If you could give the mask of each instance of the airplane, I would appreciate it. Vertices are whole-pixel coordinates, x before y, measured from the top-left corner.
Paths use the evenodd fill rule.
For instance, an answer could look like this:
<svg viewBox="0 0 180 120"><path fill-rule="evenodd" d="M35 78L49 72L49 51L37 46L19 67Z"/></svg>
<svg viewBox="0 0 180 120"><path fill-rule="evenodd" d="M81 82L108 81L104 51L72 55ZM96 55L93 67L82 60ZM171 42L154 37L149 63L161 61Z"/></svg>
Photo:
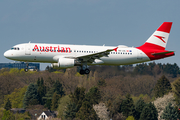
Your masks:
<svg viewBox="0 0 180 120"><path fill-rule="evenodd" d="M80 72L79 72L81 75L90 73L89 65L125 65L145 62L155 60L161 59L175 55L174 51L171 51L165 50L172 24L172 22L164 22L147 40L144 44L138 47L128 47L124 45L112 46L101 46L79 45L57 44L34 43L28 42L30 43L19 44L14 46L9 50L7 50L4 54L5 57L12 60L18 61L22 61L27 62L27 66L29 62L34 62L51 63L54 68L61 68L59 69L70 68L76 66L80 66ZM25 69L26 73L28 70L28 65Z"/></svg>

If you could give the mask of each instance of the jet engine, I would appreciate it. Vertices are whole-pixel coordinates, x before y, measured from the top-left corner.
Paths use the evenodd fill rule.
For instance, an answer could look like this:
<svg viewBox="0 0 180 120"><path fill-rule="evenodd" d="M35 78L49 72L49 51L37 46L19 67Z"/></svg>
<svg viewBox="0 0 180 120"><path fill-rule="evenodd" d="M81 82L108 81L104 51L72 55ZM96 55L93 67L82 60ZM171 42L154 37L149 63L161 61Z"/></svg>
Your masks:
<svg viewBox="0 0 180 120"><path fill-rule="evenodd" d="M75 60L74 59L64 58L59 58L58 63L52 63L53 68L69 68L74 67L75 64Z"/></svg>

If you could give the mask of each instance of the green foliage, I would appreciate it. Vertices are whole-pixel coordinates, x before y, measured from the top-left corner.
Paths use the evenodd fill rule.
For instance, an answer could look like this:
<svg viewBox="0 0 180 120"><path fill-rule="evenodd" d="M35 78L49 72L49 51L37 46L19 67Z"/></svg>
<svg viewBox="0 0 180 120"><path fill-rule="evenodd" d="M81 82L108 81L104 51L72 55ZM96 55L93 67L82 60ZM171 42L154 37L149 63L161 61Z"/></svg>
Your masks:
<svg viewBox="0 0 180 120"><path fill-rule="evenodd" d="M13 92L10 94L5 96L4 100L4 104L3 107L7 101L8 97L10 101L11 101L12 107L13 108L22 108L23 106L23 101L22 103L26 90L27 90L27 86L22 87L24 88L15 89L14 92Z"/></svg>
<svg viewBox="0 0 180 120"><path fill-rule="evenodd" d="M87 101L83 102L83 103L80 109L76 114L76 118L78 118L82 120L99 120L99 119L91 104Z"/></svg>
<svg viewBox="0 0 180 120"><path fill-rule="evenodd" d="M147 65L147 63L143 63L141 64L137 64L134 69L134 73L136 74L145 75L145 74L152 75L152 71L150 66Z"/></svg>
<svg viewBox="0 0 180 120"><path fill-rule="evenodd" d="M51 108L52 102L51 104L53 97L54 93L56 92L56 93L58 97L58 99L65 95L65 93L63 89L62 84L57 80L56 79L55 84L54 82L52 89L51 87L47 93L46 93L45 97L42 98L46 100L45 107L47 107L49 110ZM56 107L57 109L57 106Z"/></svg>
<svg viewBox="0 0 180 120"><path fill-rule="evenodd" d="M44 85L44 81L42 77L40 81L39 77L37 83L38 89L37 90L39 98L39 103L42 105L44 105L45 100L44 102L43 98L46 94L46 86Z"/></svg>
<svg viewBox="0 0 180 120"><path fill-rule="evenodd" d="M110 112L110 116L112 119L115 114L118 114L119 111L121 111L121 104L123 100L119 95L117 98L116 96L116 99L112 101L110 99L107 103L107 105Z"/></svg>
<svg viewBox="0 0 180 120"><path fill-rule="evenodd" d="M77 106L78 111L79 110L83 102L85 95L85 88L81 87L77 87L74 92L75 93L71 94L70 99L71 97L71 101L75 103Z"/></svg>
<svg viewBox="0 0 180 120"><path fill-rule="evenodd" d="M175 100L177 105L180 105L180 79L178 79L173 83L174 89L174 91L173 89Z"/></svg>
<svg viewBox="0 0 180 120"><path fill-rule="evenodd" d="M3 114L2 120L15 120L15 116L13 115L14 114L9 111L11 110L5 110L4 109Z"/></svg>
<svg viewBox="0 0 180 120"><path fill-rule="evenodd" d="M65 113L64 117L67 119L72 119L73 120L76 116L77 111L78 113L78 109L75 103L73 102L69 102L71 103L68 103Z"/></svg>
<svg viewBox="0 0 180 120"><path fill-rule="evenodd" d="M58 101L60 97L56 92L53 94L52 100L52 104L51 108L52 110L56 110L58 106Z"/></svg>
<svg viewBox="0 0 180 120"><path fill-rule="evenodd" d="M30 116L29 112L24 112L26 113L21 114L23 113L18 113L14 114L15 118L15 120L30 120L31 118L31 114Z"/></svg>
<svg viewBox="0 0 180 120"><path fill-rule="evenodd" d="M49 109L51 109L52 104L52 100L50 99L46 99L46 102L44 106L45 107Z"/></svg>
<svg viewBox="0 0 180 120"><path fill-rule="evenodd" d="M11 74L15 74L19 73L19 69L17 68L11 68L9 72Z"/></svg>
<svg viewBox="0 0 180 120"><path fill-rule="evenodd" d="M58 117L62 119L63 120L65 120L64 115L65 115L64 112L68 103L70 102L70 98L69 95L67 95L59 99L59 103L57 111L58 111Z"/></svg>
<svg viewBox="0 0 180 120"><path fill-rule="evenodd" d="M165 108L161 116L162 119L169 120L177 120L178 118L178 114L176 110L172 105L170 102Z"/></svg>
<svg viewBox="0 0 180 120"><path fill-rule="evenodd" d="M39 103L39 101L38 103L39 97L37 91L37 85L36 85L32 83L28 86L28 87L26 92L24 96L23 103L23 107L25 108L29 105L35 105Z"/></svg>
<svg viewBox="0 0 180 120"><path fill-rule="evenodd" d="M173 65L168 63L165 65L163 65L163 69L164 73L167 73L172 75L172 77L177 77L177 75L179 72L179 68L175 62Z"/></svg>
<svg viewBox="0 0 180 120"><path fill-rule="evenodd" d="M146 105L146 104L142 98L140 98L135 104L135 111L136 109L135 119L139 120L137 119L139 119L143 109Z"/></svg>
<svg viewBox="0 0 180 120"><path fill-rule="evenodd" d="M129 117L125 120L135 120L133 116L127 116Z"/></svg>
<svg viewBox="0 0 180 120"><path fill-rule="evenodd" d="M130 94L127 94L126 97L126 99L122 101L120 108L121 106L121 108L119 112L122 112L124 116L126 116L127 117L135 114L135 108L134 103L131 97L130 98Z"/></svg>
<svg viewBox="0 0 180 120"><path fill-rule="evenodd" d="M157 99L157 97L162 97L172 89L171 86L171 85L168 79L163 75L157 82L154 88L154 95Z"/></svg>
<svg viewBox="0 0 180 120"><path fill-rule="evenodd" d="M99 103L99 102L101 98L100 92L98 88L98 87L95 86L95 87L90 88L89 92L87 93L86 93L85 97L85 101L88 101L91 105L95 104L94 105Z"/></svg>
<svg viewBox="0 0 180 120"><path fill-rule="evenodd" d="M4 109L9 110L12 108L11 102L10 102L9 98L8 98L6 103L4 107Z"/></svg>
<svg viewBox="0 0 180 120"><path fill-rule="evenodd" d="M154 105L155 104L152 104L151 102L144 107L140 116L140 119L138 120L158 120L158 114L157 110Z"/></svg>

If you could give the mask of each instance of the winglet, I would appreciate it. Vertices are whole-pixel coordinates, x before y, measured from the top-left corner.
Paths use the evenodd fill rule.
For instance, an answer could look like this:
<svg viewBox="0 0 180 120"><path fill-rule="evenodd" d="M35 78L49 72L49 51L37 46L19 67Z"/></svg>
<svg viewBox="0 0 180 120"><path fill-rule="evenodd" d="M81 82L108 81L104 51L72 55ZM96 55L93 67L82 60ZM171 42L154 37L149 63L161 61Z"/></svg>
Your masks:
<svg viewBox="0 0 180 120"><path fill-rule="evenodd" d="M117 47L113 49L116 53L117 51L118 47Z"/></svg>

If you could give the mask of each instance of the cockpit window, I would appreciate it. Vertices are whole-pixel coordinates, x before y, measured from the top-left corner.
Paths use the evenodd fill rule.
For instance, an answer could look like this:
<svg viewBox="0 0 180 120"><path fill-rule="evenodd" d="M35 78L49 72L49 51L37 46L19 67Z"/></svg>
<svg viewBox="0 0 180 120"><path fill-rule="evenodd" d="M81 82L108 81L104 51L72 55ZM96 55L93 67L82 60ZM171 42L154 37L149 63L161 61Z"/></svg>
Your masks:
<svg viewBox="0 0 180 120"><path fill-rule="evenodd" d="M12 50L20 50L19 47L14 47L12 48L10 49Z"/></svg>

